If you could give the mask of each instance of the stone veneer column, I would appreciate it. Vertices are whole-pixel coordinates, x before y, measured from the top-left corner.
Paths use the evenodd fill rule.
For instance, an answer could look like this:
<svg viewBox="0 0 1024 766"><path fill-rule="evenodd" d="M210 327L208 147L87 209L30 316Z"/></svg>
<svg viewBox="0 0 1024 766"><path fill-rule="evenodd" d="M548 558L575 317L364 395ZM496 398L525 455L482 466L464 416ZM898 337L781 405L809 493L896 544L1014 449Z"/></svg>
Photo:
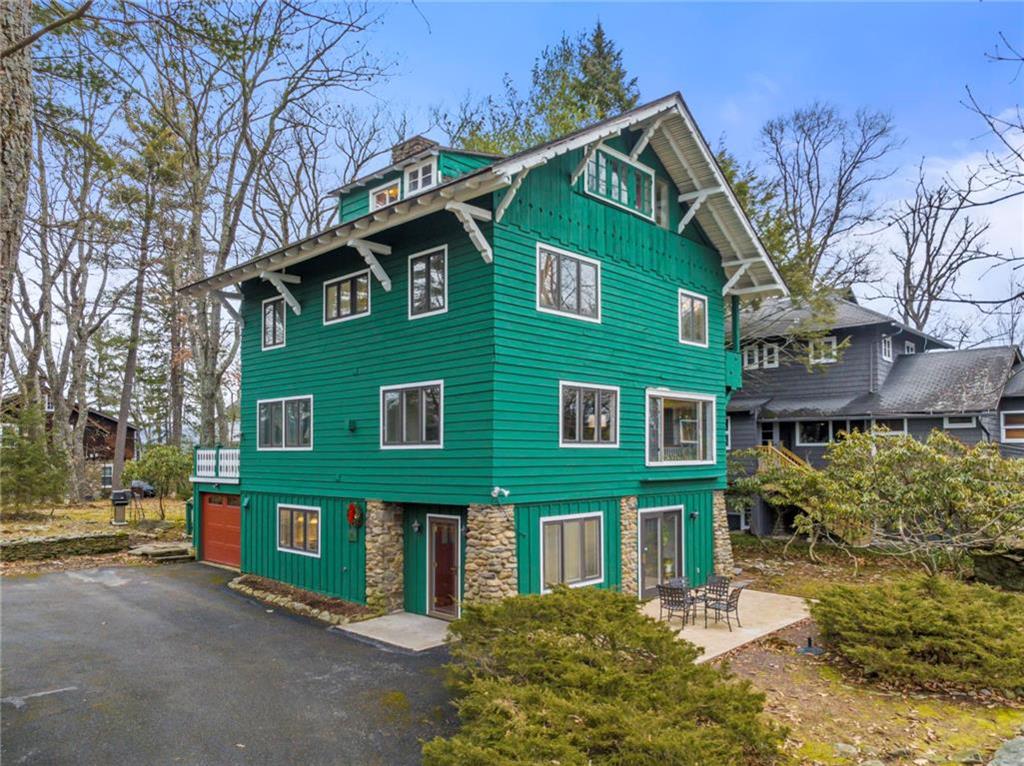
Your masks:
<svg viewBox="0 0 1024 766"><path fill-rule="evenodd" d="M365 536L365 563L366 600L369 608L386 613L402 610L404 600L403 508L399 505L369 499L366 503Z"/></svg>
<svg viewBox="0 0 1024 766"><path fill-rule="evenodd" d="M468 506L465 554L463 600L467 602L492 602L518 594L517 547L513 505L474 505Z"/></svg>
<svg viewBox="0 0 1024 766"><path fill-rule="evenodd" d="M713 522L714 544L714 573L721 576L733 576L734 561L729 530L725 498L725 491L716 489L713 493Z"/></svg>
<svg viewBox="0 0 1024 766"><path fill-rule="evenodd" d="M638 596L637 578L638 566L638 501L636 496L621 497L619 502L620 514L621 560L621 592L628 595Z"/></svg>

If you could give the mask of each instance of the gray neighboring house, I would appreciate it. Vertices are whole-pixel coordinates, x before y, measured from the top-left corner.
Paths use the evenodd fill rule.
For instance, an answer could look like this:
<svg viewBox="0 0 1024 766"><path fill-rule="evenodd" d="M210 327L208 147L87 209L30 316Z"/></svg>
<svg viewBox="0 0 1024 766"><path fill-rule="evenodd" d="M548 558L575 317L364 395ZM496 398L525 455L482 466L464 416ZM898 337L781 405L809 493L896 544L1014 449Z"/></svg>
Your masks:
<svg viewBox="0 0 1024 766"><path fill-rule="evenodd" d="M735 451L766 444L784 448L813 466L823 465L826 446L844 432L876 425L923 439L934 429L942 429L966 443L997 442L1006 456L1024 457L1024 366L1019 348L1006 346L953 351L948 344L850 300L839 301L825 336L814 340L810 353L817 363L812 371L784 351L797 342L792 337L811 320L807 310L782 299L766 301L759 309L744 313L743 388L732 396L727 408L728 448ZM759 501L749 513L730 515L730 526L762 535L787 530L790 520Z"/></svg>

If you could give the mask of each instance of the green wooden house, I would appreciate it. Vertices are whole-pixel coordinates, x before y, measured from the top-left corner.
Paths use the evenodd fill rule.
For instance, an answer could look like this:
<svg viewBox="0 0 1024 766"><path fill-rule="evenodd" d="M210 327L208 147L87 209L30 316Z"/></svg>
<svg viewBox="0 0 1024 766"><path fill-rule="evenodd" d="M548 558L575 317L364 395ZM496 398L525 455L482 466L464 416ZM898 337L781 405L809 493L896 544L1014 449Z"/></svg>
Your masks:
<svg viewBox="0 0 1024 766"><path fill-rule="evenodd" d="M742 211L681 97L674 94L514 156L499 157L446 148L418 136L395 147L389 167L338 189L338 223L313 236L189 285L187 295L223 301L243 324L240 449L197 449L195 471L195 541L200 558L381 609L456 618L462 602L544 591L555 583L613 588L642 596L666 578L684 574L697 583L728 561L724 503L727 399L741 385L737 300L742 294L783 295L787 290Z"/></svg>

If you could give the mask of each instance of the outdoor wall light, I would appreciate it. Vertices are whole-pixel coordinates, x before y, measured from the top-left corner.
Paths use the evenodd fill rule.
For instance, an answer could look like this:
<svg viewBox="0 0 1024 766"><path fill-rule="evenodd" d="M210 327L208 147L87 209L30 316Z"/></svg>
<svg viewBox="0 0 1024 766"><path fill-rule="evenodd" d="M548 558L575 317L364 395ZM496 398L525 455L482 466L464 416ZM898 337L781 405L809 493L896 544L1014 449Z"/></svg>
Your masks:
<svg viewBox="0 0 1024 766"><path fill-rule="evenodd" d="M421 525L419 520L413 520L411 527L414 533L419 534L421 531Z"/></svg>
<svg viewBox="0 0 1024 766"><path fill-rule="evenodd" d="M689 517L692 520L696 520L699 516L699 511L694 510L690 512Z"/></svg>

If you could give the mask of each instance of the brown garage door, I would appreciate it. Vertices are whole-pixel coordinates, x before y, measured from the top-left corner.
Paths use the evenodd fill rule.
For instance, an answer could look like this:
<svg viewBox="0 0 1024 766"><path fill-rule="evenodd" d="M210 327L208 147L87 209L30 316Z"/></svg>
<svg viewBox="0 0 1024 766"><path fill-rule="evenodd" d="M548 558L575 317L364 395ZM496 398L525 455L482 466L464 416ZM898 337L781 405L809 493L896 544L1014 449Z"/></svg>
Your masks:
<svg viewBox="0 0 1024 766"><path fill-rule="evenodd" d="M240 504L238 495L216 494L204 494L202 504L201 541L203 559L208 561L240 568Z"/></svg>

